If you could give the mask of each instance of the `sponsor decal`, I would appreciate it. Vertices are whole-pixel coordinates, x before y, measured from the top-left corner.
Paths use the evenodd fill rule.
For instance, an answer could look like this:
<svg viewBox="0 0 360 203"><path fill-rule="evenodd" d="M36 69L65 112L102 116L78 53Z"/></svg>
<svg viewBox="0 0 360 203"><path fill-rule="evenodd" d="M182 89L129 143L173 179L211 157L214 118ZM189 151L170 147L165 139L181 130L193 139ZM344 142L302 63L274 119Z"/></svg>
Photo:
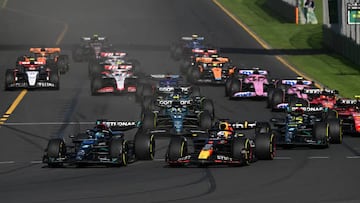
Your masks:
<svg viewBox="0 0 360 203"><path fill-rule="evenodd" d="M232 158L225 156L221 155L217 155L216 158L216 159L226 161L232 161Z"/></svg>
<svg viewBox="0 0 360 203"><path fill-rule="evenodd" d="M305 112L318 111L323 111L323 107L291 107L291 111L295 111L300 109Z"/></svg>
<svg viewBox="0 0 360 203"><path fill-rule="evenodd" d="M174 90L174 87L160 87L157 89L161 92L170 92Z"/></svg>
<svg viewBox="0 0 360 203"><path fill-rule="evenodd" d="M120 127L135 126L136 126L136 122L134 121L104 121L106 122L101 122L104 124L110 127L113 126Z"/></svg>
<svg viewBox="0 0 360 203"><path fill-rule="evenodd" d="M235 93L234 96L237 97L248 97L252 96L252 93L250 92L237 92L239 93Z"/></svg>
<svg viewBox="0 0 360 203"><path fill-rule="evenodd" d="M39 87L55 87L55 84L47 82L38 82L37 85Z"/></svg>

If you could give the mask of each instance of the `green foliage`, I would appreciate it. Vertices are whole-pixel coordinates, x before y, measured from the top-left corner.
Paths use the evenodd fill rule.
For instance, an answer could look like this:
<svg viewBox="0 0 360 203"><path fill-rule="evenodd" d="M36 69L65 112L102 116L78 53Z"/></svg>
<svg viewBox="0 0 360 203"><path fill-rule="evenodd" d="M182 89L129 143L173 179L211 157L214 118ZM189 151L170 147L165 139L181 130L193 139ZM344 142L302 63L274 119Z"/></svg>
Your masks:
<svg viewBox="0 0 360 203"><path fill-rule="evenodd" d="M236 16L268 44L275 49L310 49L323 50L322 23L322 0L315 0L316 6L315 12L319 22L317 25L297 25L294 23L285 23L283 19L275 14L264 5L267 0L217 0ZM325 49L323 54L308 54L292 56L285 56L285 59L299 70L315 80L328 87L339 90L340 94L345 97L351 97L360 94L360 67L352 63L340 56L332 54L325 54Z"/></svg>

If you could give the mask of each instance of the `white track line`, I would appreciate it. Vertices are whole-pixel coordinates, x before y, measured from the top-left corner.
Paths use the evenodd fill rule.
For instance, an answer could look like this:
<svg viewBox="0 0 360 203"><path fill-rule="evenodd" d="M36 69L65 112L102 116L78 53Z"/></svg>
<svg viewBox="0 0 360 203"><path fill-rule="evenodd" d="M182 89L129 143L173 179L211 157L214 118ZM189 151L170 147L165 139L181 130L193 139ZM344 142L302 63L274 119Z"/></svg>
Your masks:
<svg viewBox="0 0 360 203"><path fill-rule="evenodd" d="M350 159L360 159L360 156L348 156L345 158Z"/></svg>
<svg viewBox="0 0 360 203"><path fill-rule="evenodd" d="M290 160L293 158L289 157L274 157L275 160Z"/></svg>
<svg viewBox="0 0 360 203"><path fill-rule="evenodd" d="M14 161L4 161L0 162L0 164L14 164L16 162Z"/></svg>
<svg viewBox="0 0 360 203"><path fill-rule="evenodd" d="M308 159L329 159L329 157L325 156L310 156L312 157L308 157Z"/></svg>

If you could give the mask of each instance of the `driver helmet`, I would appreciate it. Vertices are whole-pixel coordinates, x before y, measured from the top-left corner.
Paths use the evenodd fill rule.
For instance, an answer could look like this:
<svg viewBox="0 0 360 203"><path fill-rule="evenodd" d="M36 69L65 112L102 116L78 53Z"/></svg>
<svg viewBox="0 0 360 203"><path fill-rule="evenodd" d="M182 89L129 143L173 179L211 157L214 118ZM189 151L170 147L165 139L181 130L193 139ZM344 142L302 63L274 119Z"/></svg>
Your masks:
<svg viewBox="0 0 360 203"><path fill-rule="evenodd" d="M95 138L98 139L104 138L105 136L106 135L102 132L96 132L95 134Z"/></svg>

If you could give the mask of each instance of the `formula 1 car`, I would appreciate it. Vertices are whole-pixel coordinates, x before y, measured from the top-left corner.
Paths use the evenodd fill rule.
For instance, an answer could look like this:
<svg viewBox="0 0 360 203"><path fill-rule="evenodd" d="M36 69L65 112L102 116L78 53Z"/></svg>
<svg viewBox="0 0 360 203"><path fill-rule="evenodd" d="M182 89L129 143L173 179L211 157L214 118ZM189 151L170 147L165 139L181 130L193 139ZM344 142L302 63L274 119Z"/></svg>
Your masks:
<svg viewBox="0 0 360 203"><path fill-rule="evenodd" d="M58 90L60 86L59 74L56 67L51 67L47 66L46 62L38 61L31 57L29 61L19 61L17 66L12 69L7 69L5 75L5 90L12 90L18 88L48 88Z"/></svg>
<svg viewBox="0 0 360 203"><path fill-rule="evenodd" d="M207 129L211 127L214 116L211 114L214 112L209 112L208 108L213 111L213 108L211 100L200 101L196 101L192 99L178 99L174 100L166 99L158 99L156 106L157 108L154 110L147 109L142 112L142 128L146 130L154 129L158 132L168 133L173 134L179 134L188 133L188 129ZM207 103L206 105L202 106L200 102Z"/></svg>
<svg viewBox="0 0 360 203"><path fill-rule="evenodd" d="M316 89L305 89L303 92L308 95L308 100L310 104L310 106L324 106L322 107L333 109L336 104L337 100L338 90L324 89L314 88Z"/></svg>
<svg viewBox="0 0 360 203"><path fill-rule="evenodd" d="M225 84L225 82L233 73L234 75L235 66L234 66L230 63L230 59L226 57L221 57L217 55L213 55L210 57L204 57L198 58L194 66L193 67L188 69L187 76L188 81L195 84Z"/></svg>
<svg viewBox="0 0 360 203"><path fill-rule="evenodd" d="M181 37L181 39L177 42L173 43L170 48L170 54L173 59L177 61L181 59L182 58L188 58L193 52L193 50L198 49L202 49L206 48L206 45L204 43L205 38L203 37L198 36L197 34L193 34L192 36L188 37Z"/></svg>
<svg viewBox="0 0 360 203"><path fill-rule="evenodd" d="M338 113L338 117L341 119L342 129L343 132L348 134L355 135L360 135L360 96L355 96L355 99L342 98L338 99L334 107L334 110Z"/></svg>
<svg viewBox="0 0 360 203"><path fill-rule="evenodd" d="M81 37L81 44L73 48L72 53L72 57L75 62L80 62L92 60L96 60L98 58L101 51L110 47L112 46L107 42L107 38L102 36L94 35L91 37Z"/></svg>
<svg viewBox="0 0 360 203"><path fill-rule="evenodd" d="M132 68L131 71L135 73L135 72L138 73L140 69L140 63L138 60L132 59L126 59L127 53L123 52L109 52L101 51L98 58L93 60L89 61L88 70L90 78L91 77L100 74L103 70L104 72L104 66L116 66L124 64L131 64Z"/></svg>
<svg viewBox="0 0 360 203"><path fill-rule="evenodd" d="M303 77L299 77L295 79L289 79L273 80L273 84L274 88L268 88L267 106L273 110L286 110L290 103L294 104L300 102L298 101L303 101L303 106L306 102L309 106L308 96L309 95L305 93L306 89L312 89L316 88L313 81L308 80L301 78Z"/></svg>
<svg viewBox="0 0 360 203"><path fill-rule="evenodd" d="M85 133L81 133L75 136L69 136L72 139L71 144L66 144L63 138L54 138L49 140L48 144L43 157L43 163L46 163L50 167L63 167L65 164L70 165L83 166L97 164L95 165L118 166L125 166L130 162L134 161L137 159L153 159L154 155L153 147L156 145L153 137L148 137L135 135L135 140L133 141L126 140L124 137L125 131L140 127L139 121L110 121L98 120L94 128L88 129Z"/></svg>
<svg viewBox="0 0 360 203"><path fill-rule="evenodd" d="M137 89L137 82L138 78L132 71L132 64L123 64L119 65L104 65L104 70L99 74L94 75L91 79L91 91L92 95L98 95L104 93L136 93Z"/></svg>
<svg viewBox="0 0 360 203"><path fill-rule="evenodd" d="M277 146L285 148L290 148L298 146L310 146L314 147L325 148L329 147L329 143L340 144L342 141L342 135L340 123L340 119L332 116L330 109L320 106L316 107L302 106L302 104L298 104L287 108L287 113L285 118L275 118L271 120L277 128L273 130L276 136L276 140Z"/></svg>
<svg viewBox="0 0 360 203"><path fill-rule="evenodd" d="M192 49L192 54L187 58L183 58L182 62L181 60L180 71L181 73L186 74L188 71L188 69L192 68L197 62L203 58L209 57L213 55L217 55L219 54L219 50L212 48L205 48L199 49L201 48L195 48L197 49Z"/></svg>
<svg viewBox="0 0 360 203"><path fill-rule="evenodd" d="M61 50L60 48L30 48L29 52L35 55L32 57L36 58L37 61L41 61L45 62L48 66L54 65L59 70L60 74L63 74L69 71L69 67L70 67L69 63L69 59L68 55L60 54Z"/></svg>
<svg viewBox="0 0 360 203"><path fill-rule="evenodd" d="M237 70L233 77L229 77L226 81L225 88L225 95L229 97L230 99L235 98L246 98L253 97L266 98L268 95L267 91L270 85L271 87L270 80L267 79L268 71L256 68L251 69L243 69Z"/></svg>
<svg viewBox="0 0 360 203"><path fill-rule="evenodd" d="M185 136L173 136L170 141L165 159L169 166L174 167L178 167L192 165L208 166L209 165L221 165L244 166L249 164L258 160L270 160L274 159L276 149L275 145L274 134L271 133L270 124L265 122L231 122L222 120L216 123L214 128L208 131L200 132ZM252 132L248 131L252 128Z"/></svg>

